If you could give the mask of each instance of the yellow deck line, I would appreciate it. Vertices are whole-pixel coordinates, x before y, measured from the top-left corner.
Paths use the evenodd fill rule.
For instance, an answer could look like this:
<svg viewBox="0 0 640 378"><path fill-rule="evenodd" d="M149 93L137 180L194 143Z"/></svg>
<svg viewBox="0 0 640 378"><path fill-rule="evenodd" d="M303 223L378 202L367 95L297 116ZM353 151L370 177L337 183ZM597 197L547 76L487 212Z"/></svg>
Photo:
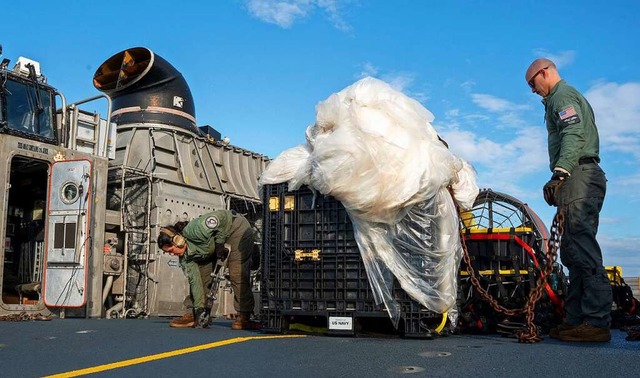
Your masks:
<svg viewBox="0 0 640 378"><path fill-rule="evenodd" d="M239 337L191 347L150 355L92 367L51 375L42 378L51 378L74 377L130 366L171 357L195 352L199 351L223 346L252 340L290 338L306 337L303 335L274 335L272 336L261 336Z"/></svg>

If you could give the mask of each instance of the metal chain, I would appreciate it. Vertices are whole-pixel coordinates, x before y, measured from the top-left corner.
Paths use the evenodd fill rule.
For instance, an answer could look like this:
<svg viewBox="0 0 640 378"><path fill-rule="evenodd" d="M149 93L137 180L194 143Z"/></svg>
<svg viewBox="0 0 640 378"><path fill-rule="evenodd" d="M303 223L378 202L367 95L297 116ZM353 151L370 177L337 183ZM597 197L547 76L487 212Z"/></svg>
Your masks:
<svg viewBox="0 0 640 378"><path fill-rule="evenodd" d="M534 312L536 303L542 296L544 286L544 282L550 275L557 258L557 253L560 247L561 238L564 231L564 212L562 208L558 208L552 224L548 243L547 260L543 270L536 280L536 285L531 292L526 304L523 308L517 309L508 309L502 306L481 286L471 262L464 238L462 238L463 258L467 267L467 271L474 287L480 295L496 312L504 314L508 316L516 316L525 313L526 317L526 329L517 332L519 342L524 343L534 343L543 340L538 334L537 326L534 323Z"/></svg>
<svg viewBox="0 0 640 378"><path fill-rule="evenodd" d="M640 341L640 326L632 326L627 329L627 331L628 335L626 336L625 340L630 341Z"/></svg>

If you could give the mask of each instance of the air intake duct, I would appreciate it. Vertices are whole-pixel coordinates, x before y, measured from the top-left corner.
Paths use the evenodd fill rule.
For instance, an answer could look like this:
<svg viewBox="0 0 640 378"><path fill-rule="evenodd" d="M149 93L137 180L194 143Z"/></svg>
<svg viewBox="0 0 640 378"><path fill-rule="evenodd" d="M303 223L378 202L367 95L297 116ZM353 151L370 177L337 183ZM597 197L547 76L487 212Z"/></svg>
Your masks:
<svg viewBox="0 0 640 378"><path fill-rule="evenodd" d="M191 92L182 74L163 58L144 47L134 47L115 54L100 65L94 75L93 81L95 88L109 95L112 100L112 111L111 118L118 126L136 123L148 123L177 126L186 129L195 133L199 132L196 126L195 109Z"/></svg>

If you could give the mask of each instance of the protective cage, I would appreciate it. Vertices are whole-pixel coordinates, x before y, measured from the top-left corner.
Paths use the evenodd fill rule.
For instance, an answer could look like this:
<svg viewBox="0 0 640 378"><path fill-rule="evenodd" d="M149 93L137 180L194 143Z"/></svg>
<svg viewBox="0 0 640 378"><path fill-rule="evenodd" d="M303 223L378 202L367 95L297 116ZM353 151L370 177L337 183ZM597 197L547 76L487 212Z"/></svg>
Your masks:
<svg viewBox="0 0 640 378"><path fill-rule="evenodd" d="M266 331L278 333L294 328L294 324L301 323L330 334L356 334L369 330L374 332L393 331L406 337L421 338L432 338L434 329L442 322L442 315L428 310L412 299L394 281L393 294L402 308L399 328L394 330L384 305L376 305L365 267L356 242L351 221L341 202L330 196L316 195L306 186L294 191L287 191L287 183L264 186L263 196L264 206L263 245L263 273L261 317ZM331 321L344 319L353 323L345 327L332 327Z"/></svg>
<svg viewBox="0 0 640 378"><path fill-rule="evenodd" d="M513 197L484 188L479 194L472 209L461 214L461 230L475 275L479 280L481 286L502 306L509 309L522 308L526 303L531 291L548 260L547 251L548 231L538 216L525 204ZM462 261L459 275L458 302L460 310L459 325L460 331L473 333L509 331L524 321L523 317L509 318L495 311L481 296L472 283L466 264ZM566 290L567 280L560 265L555 263L550 277L546 278L542 297L536 305L534 322L545 332L562 319L562 299Z"/></svg>

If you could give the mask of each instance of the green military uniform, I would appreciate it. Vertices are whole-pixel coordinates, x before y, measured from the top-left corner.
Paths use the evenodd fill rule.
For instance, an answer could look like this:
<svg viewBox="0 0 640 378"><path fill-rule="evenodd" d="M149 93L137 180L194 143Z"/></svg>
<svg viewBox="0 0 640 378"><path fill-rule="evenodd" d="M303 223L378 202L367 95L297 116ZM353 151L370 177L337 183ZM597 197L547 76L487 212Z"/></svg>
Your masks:
<svg viewBox="0 0 640 378"><path fill-rule="evenodd" d="M552 89L547 97L542 101L545 106L545 117L548 133L548 145L551 171L559 166L571 174L564 181L559 190L558 203L565 211L564 232L561 243L561 261L568 268L570 282L565 302L566 324L577 325L584 322L600 328L609 328L612 297L610 283L603 265L601 249L596 239L599 217L606 191L606 177L599 165L599 139L592 108L585 98L576 90L561 79Z"/></svg>
<svg viewBox="0 0 640 378"><path fill-rule="evenodd" d="M194 308L204 308L206 291L211 281L210 275L216 259L215 248L217 244L230 244L231 250L228 258L229 278L234 295L234 307L237 312L254 313L254 299L251 289L250 274L254 241L254 234L248 221L241 215L229 210L218 210L202 215L189 222L181 232L187 243L187 248L184 255L180 259L180 264L188 279Z"/></svg>

